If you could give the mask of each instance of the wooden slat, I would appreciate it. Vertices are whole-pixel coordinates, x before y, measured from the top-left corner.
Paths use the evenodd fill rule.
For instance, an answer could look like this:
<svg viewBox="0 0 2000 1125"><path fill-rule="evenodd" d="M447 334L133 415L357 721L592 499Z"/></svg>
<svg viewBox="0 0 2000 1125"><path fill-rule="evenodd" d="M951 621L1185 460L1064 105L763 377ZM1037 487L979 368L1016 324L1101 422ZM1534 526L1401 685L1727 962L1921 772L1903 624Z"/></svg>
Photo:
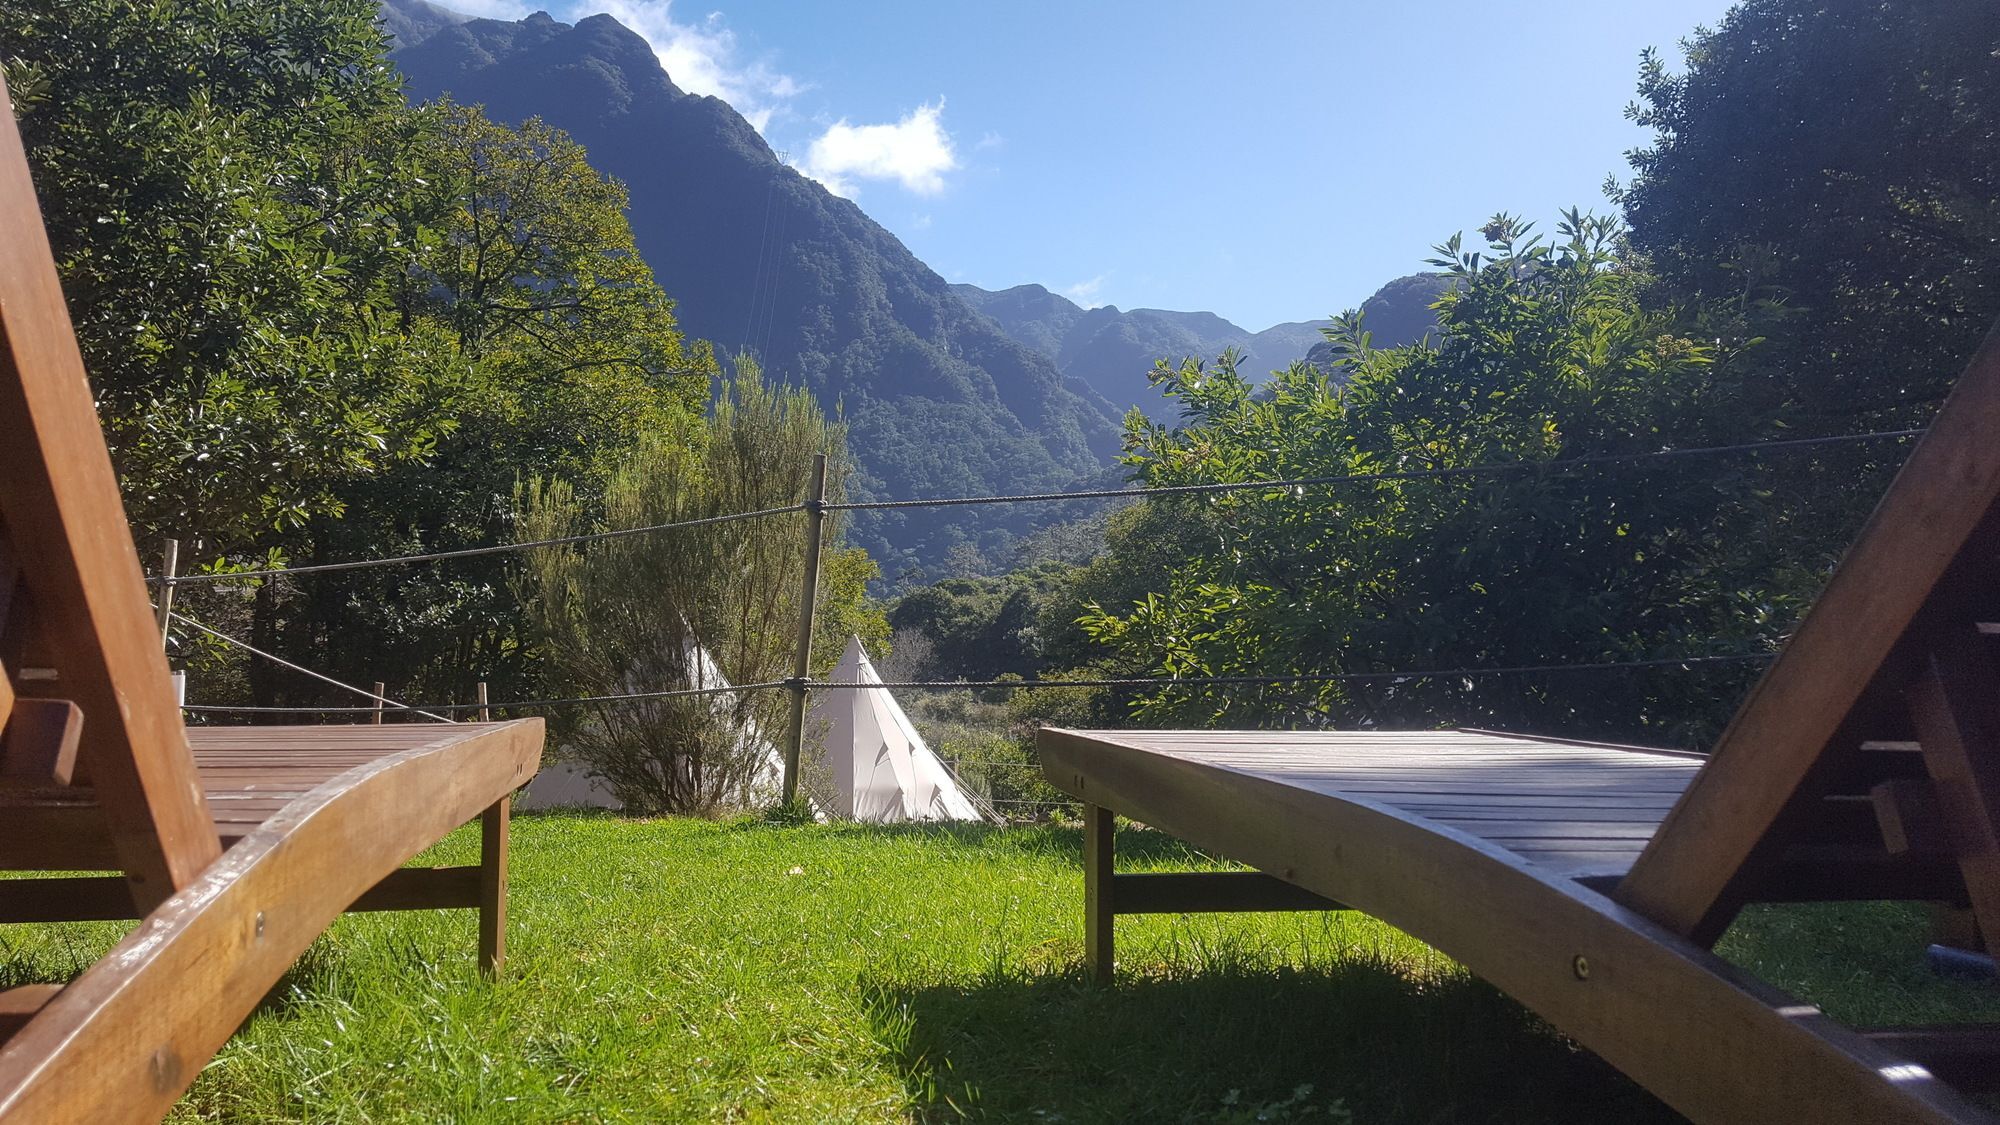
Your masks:
<svg viewBox="0 0 2000 1125"><path fill-rule="evenodd" d="M124 879L116 876L74 877L0 879L0 923L109 921L140 918ZM481 868L469 866L456 867L404 868L390 873L345 908L349 912L400 911L418 909L474 909L482 906Z"/></svg>
<svg viewBox="0 0 2000 1125"><path fill-rule="evenodd" d="M1046 778L1076 798L1127 814L1221 856L1243 862L1376 916L1430 944L1510 994L1697 1121L1980 1121L1982 1113L1934 1078L1803 1005L1740 974L1711 953L1616 903L1497 848L1365 798L1332 797L1250 774L1124 745L1122 732L1075 732L1045 728L1036 735Z"/></svg>
<svg viewBox="0 0 2000 1125"><path fill-rule="evenodd" d="M1711 941L1736 910L1738 881L1756 881L1750 862L1796 802L1811 796L1811 774L1940 583L2000 498L2000 334L1990 333L1801 626L1724 731L1707 766L1665 822L1618 892L1618 899L1679 933ZM1762 853L1770 857L1783 841L1773 840Z"/></svg>
<svg viewBox="0 0 2000 1125"><path fill-rule="evenodd" d="M418 909L474 909L482 904L480 868L469 866L454 867L402 868L389 873L346 908L350 912L400 911Z"/></svg>
<svg viewBox="0 0 2000 1125"><path fill-rule="evenodd" d="M5 665L4 658L0 658L0 737L4 737L6 727L12 714L17 697L10 675ZM4 616L0 616L0 629L4 629ZM5 574L0 572L0 582L4 582ZM4 541L0 541L0 547L4 547Z"/></svg>
<svg viewBox="0 0 2000 1125"><path fill-rule="evenodd" d="M5 856L5 867L16 870L121 870L123 861L104 822L104 812L93 803L16 801L0 801L0 856Z"/></svg>
<svg viewBox="0 0 2000 1125"><path fill-rule="evenodd" d="M1139 731L1120 733L1121 740L1150 752L1221 768L1331 796L1353 796L1401 809L1446 828L1495 842L1559 875L1594 878L1627 872L1677 796L1701 765L1699 758L1626 747L1460 731L1422 732L1279 732ZM1866 810L1842 810L1838 821L1866 824Z"/></svg>
<svg viewBox="0 0 2000 1125"><path fill-rule="evenodd" d="M1949 857L1952 853L1946 836L1934 786L1929 780L1920 778L1899 778L1879 783L1871 789L1871 804L1885 848L1892 855L1912 854L1933 857Z"/></svg>
<svg viewBox="0 0 2000 1125"><path fill-rule="evenodd" d="M70 700L15 698L5 730L0 732L0 786L21 787L65 786L72 782L82 727L82 710Z"/></svg>
<svg viewBox="0 0 2000 1125"><path fill-rule="evenodd" d="M1297 911L1323 911L1344 909L1340 904L1262 872L1188 872L1115 874L1113 900L1117 914Z"/></svg>
<svg viewBox="0 0 2000 1125"><path fill-rule="evenodd" d="M2000 669L1983 649L1979 636L1971 632L1954 630L1941 634L1909 698L1927 769L1933 778L1937 809L1951 852L1955 855L1981 933L2000 936Z"/></svg>
<svg viewBox="0 0 2000 1125"><path fill-rule="evenodd" d="M1795 846L1766 870L1765 881L1745 887L1747 901L1774 902L1847 901L1950 901L1963 895L1963 884L1956 864L1946 857L1914 855L1892 856L1881 850L1842 846Z"/></svg>
<svg viewBox="0 0 2000 1125"><path fill-rule="evenodd" d="M0 922L75 922L131 919L141 917L134 905L127 881L121 876L71 876L0 879Z"/></svg>
<svg viewBox="0 0 2000 1125"><path fill-rule="evenodd" d="M151 907L187 885L221 853L200 794L144 587L143 577L66 310L4 81L0 81L0 248L0 492L0 511L59 668L62 693L85 711L82 756L137 902Z"/></svg>

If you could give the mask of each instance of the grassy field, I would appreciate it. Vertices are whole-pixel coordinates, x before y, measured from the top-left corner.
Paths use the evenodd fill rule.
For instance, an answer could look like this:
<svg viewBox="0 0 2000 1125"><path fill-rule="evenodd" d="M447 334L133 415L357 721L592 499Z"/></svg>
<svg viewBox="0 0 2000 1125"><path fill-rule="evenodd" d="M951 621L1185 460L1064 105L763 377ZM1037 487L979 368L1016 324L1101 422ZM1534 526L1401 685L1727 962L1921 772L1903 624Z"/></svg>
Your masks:
<svg viewBox="0 0 2000 1125"><path fill-rule="evenodd" d="M1121 983L1106 991L1082 982L1078 834L1066 828L940 829L654 821L559 815L516 818L511 973L499 986L481 983L474 969L471 913L349 916L320 942L206 1071L176 1111L176 1120L447 1121L850 1121L983 1119L1032 1122L1673 1120L1656 1101L1418 942L1357 914L1121 920ZM1780 984L1815 997L1846 1018L1874 1022L2000 1017L2000 989L1933 979L1918 962L1925 922L1915 911L1849 907L1753 914L1732 933L1724 950ZM0 982L77 972L119 936L113 925L13 927L0 934ZM1133 867L1204 866L1174 840L1128 830L1119 847ZM469 861L477 838L463 831L437 849L438 860Z"/></svg>

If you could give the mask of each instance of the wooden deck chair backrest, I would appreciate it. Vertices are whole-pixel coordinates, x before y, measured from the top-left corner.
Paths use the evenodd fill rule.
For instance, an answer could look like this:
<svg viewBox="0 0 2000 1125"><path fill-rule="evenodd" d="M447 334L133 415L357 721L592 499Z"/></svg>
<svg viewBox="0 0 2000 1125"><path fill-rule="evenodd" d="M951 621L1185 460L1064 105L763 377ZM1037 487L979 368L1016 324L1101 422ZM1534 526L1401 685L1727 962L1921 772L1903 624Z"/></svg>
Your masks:
<svg viewBox="0 0 2000 1125"><path fill-rule="evenodd" d="M195 771L120 495L57 276L4 79L0 79L0 637L9 638L0 680L0 782L32 806L36 791L87 784L97 811L50 821L0 812L0 867L60 867L65 853L81 859L104 851L104 833L142 911L188 885L221 851ZM54 671L54 679L22 679L24 664ZM71 838L47 839L50 823Z"/></svg>
<svg viewBox="0 0 2000 1125"><path fill-rule="evenodd" d="M1830 794L1865 793L1899 777L1926 788L1939 829L1948 835L1976 910L1985 919L2000 919L2000 872L1993 818L2000 806L2000 675L1989 650L2000 614L2000 328L1989 335L1798 629L1726 728L1709 760L1615 892L1619 900L1683 934L1711 944L1745 901L1786 897L1774 887L1789 848L1824 832ZM1855 898L1888 897L1856 890ZM1816 874L1837 881L1838 870Z"/></svg>

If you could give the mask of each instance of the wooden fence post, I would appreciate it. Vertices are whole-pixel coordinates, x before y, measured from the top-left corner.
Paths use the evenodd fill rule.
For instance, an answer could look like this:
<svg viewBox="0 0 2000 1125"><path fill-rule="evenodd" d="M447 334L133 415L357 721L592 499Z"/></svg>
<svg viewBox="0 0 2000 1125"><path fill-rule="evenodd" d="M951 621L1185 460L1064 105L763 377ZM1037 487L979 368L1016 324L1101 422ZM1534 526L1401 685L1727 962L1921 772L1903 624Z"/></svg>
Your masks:
<svg viewBox="0 0 2000 1125"><path fill-rule="evenodd" d="M373 684L374 709L371 721L371 725L380 725L383 721L383 712L385 704L386 683L377 681Z"/></svg>
<svg viewBox="0 0 2000 1125"><path fill-rule="evenodd" d="M490 722L490 712L488 706L488 684L484 681L479 681L476 686L476 701L478 705L477 717L479 722Z"/></svg>
<svg viewBox="0 0 2000 1125"><path fill-rule="evenodd" d="M814 455L805 507L806 519L806 551L796 652L789 687L792 697L783 769L782 802L788 806L796 800L807 703L807 680L813 639L825 511L827 456L821 453Z"/></svg>
<svg viewBox="0 0 2000 1125"><path fill-rule="evenodd" d="M176 589L179 543L178 539L170 538L163 541L162 582L156 608L156 618L164 647L168 635L172 610Z"/></svg>

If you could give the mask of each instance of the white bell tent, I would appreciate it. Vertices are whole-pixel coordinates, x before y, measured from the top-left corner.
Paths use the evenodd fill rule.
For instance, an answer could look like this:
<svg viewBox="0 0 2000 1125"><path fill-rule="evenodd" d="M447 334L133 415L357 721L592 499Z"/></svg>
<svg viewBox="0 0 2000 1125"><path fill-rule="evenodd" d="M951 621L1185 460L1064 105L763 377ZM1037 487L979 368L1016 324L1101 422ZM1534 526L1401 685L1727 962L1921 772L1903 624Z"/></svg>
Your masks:
<svg viewBox="0 0 2000 1125"><path fill-rule="evenodd" d="M900 706L885 688L820 688L808 727L821 735L822 763L831 776L830 815L865 822L981 820L985 817L919 735ZM836 684L882 684L858 637L852 637L829 682Z"/></svg>

